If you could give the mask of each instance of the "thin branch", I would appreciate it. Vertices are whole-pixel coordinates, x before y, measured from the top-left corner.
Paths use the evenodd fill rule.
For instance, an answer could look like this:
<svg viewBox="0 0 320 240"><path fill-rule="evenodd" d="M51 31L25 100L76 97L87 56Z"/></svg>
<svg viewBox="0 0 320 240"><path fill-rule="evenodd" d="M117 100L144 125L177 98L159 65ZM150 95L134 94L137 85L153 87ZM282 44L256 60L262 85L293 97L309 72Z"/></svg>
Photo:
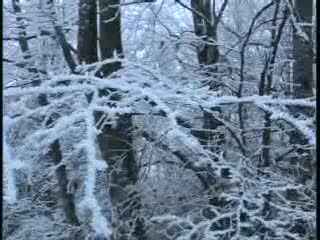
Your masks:
<svg viewBox="0 0 320 240"><path fill-rule="evenodd" d="M231 135L236 141L242 154L246 157L247 157L246 150L243 144L237 135L231 128L224 120L220 118L215 116L213 111L207 111L211 113L211 116L227 129Z"/></svg>
<svg viewBox="0 0 320 240"><path fill-rule="evenodd" d="M203 19L209 26L213 27L215 26L211 24L213 23L208 19L201 13L194 9L189 7L185 4L180 1L181 0L176 0L177 3L188 10L195 14L199 17Z"/></svg>
<svg viewBox="0 0 320 240"><path fill-rule="evenodd" d="M224 0L224 1L218 14L215 21L216 23L215 22L216 26L219 22L223 14L225 9L226 9L227 3L228 5L229 0Z"/></svg>
<svg viewBox="0 0 320 240"><path fill-rule="evenodd" d="M127 2L121 3L120 6L127 6L135 4L148 3L153 3L157 1L155 0L135 0L137 1Z"/></svg>
<svg viewBox="0 0 320 240"><path fill-rule="evenodd" d="M271 1L271 2L266 5L261 9L258 12L252 20L244 42L241 49L240 55L241 59L240 66L240 84L238 92L238 97L240 97L242 96L242 92L244 79L244 74L245 56L245 51L248 44L250 38L252 34L254 25L257 20L262 14L263 12L267 10L274 4L274 0Z"/></svg>

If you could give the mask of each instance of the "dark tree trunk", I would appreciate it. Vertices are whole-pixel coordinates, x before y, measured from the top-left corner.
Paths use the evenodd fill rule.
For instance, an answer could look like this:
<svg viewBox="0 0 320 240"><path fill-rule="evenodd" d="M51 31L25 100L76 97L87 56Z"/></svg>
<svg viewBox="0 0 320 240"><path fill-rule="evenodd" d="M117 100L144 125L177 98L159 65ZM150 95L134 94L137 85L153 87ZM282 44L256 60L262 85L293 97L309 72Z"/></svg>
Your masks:
<svg viewBox="0 0 320 240"><path fill-rule="evenodd" d="M200 0L191 0L191 6L193 10L193 17L195 32L197 36L202 38L205 42L201 44L197 49L198 59L200 65L203 66L213 65L218 62L219 58L219 50L217 45L212 45L212 43L216 42L218 37L217 34L217 18L215 12L215 5L213 0L211 6L210 1ZM211 151L215 152L219 152L219 147L224 141L224 134L215 132L219 126L222 126L221 122L216 120L210 112L204 111L203 116L204 121L203 126L203 130L193 131L193 135L197 137L202 145L207 146ZM213 77L212 74L215 70L215 66L212 66L206 75ZM210 85L210 90L217 90L218 87L217 84L213 84L214 80ZM222 110L218 107L211 110L219 114ZM216 140L212 143L216 146L214 146L210 143L214 139ZM209 41L211 42L211 44L205 43Z"/></svg>
<svg viewBox="0 0 320 240"><path fill-rule="evenodd" d="M78 226L80 225L80 223L77 217L76 212L74 200L74 197L72 193L68 193L67 188L68 184L68 180L67 176L66 167L65 165L60 165L56 170L56 174L58 182L59 188L59 199L62 203L62 205L65 215L67 223ZM55 140L51 145L50 147L49 154L52 159L53 160L55 165L58 166L61 162L63 158L62 153L60 148L60 144L59 140Z"/></svg>
<svg viewBox="0 0 320 240"><path fill-rule="evenodd" d="M48 11L49 18L53 26L54 31L55 35L63 53L64 58L69 68L72 73L76 73L76 67L77 65L71 52L72 47L71 46L67 41L66 37L61 26L58 24L57 19L56 12L54 6L54 1L52 0L47 0L46 3Z"/></svg>
<svg viewBox="0 0 320 240"><path fill-rule="evenodd" d="M310 26L305 26L306 23L311 25L313 14L313 0L299 1L295 0L295 9L299 17L299 22L303 24L302 29L308 37L309 41L303 38L297 33L296 29L294 29L293 36L293 55L295 61L293 67L293 98L305 98L314 96L313 91L314 86L313 73L313 56L314 58L313 49L312 34L313 28ZM294 164L301 164L303 168L307 170L302 172L301 181L306 182L307 180L312 178L312 169L315 163L312 159L312 154L310 150L306 149L308 146L308 140L295 129L290 135L290 143L296 147L296 151L300 156L291 158L291 162ZM298 117L300 113L312 118L314 111L303 107L297 106L290 108L293 115Z"/></svg>
<svg viewBox="0 0 320 240"><path fill-rule="evenodd" d="M142 223L137 215L140 207L140 201L138 191L136 188L139 171L132 145L132 118L127 115L122 115L118 120L116 127L105 126L102 132L98 137L98 142L102 156L108 163L108 176L110 200L113 208L117 214L118 219L112 219L114 229L113 236L114 240L123 239L134 239L128 235L127 235L132 228L134 229L136 239L143 239L143 230ZM100 118L99 114L96 114L96 120Z"/></svg>
<svg viewBox="0 0 320 240"><path fill-rule="evenodd" d="M112 219L114 230L112 236L114 240L137 239L141 240L145 239L144 232L143 221L139 218L140 200L137 187L139 171L137 161L133 149L132 132L133 126L132 115L120 115L117 124L114 128L108 125L104 126L102 133L98 137L98 141L103 158L107 161L108 166L109 192L112 205L117 214L117 219ZM121 35L121 21L120 0L99 0L100 16L100 27L99 29L100 37L99 41L102 61L109 58L113 58L114 54L121 55L123 54ZM117 62L104 65L101 70L100 75L103 77L107 77L121 68L121 63ZM96 120L98 120L101 115L97 113ZM133 230L133 236L128 235L131 230Z"/></svg>
<svg viewBox="0 0 320 240"><path fill-rule="evenodd" d="M96 0L80 0L79 7L79 19L78 42L78 57L79 63L87 63L87 64L95 62L98 60L97 53L97 7Z"/></svg>
<svg viewBox="0 0 320 240"><path fill-rule="evenodd" d="M120 0L99 0L100 16L99 22L100 22L99 30L100 36L100 40L99 38L101 56L102 60L109 59L107 58L112 58L115 54L120 55L123 53L121 35L121 21ZM111 63L103 66L102 70L100 74L103 77L109 76L111 73L115 72L121 68L121 63L117 62L115 63Z"/></svg>
<svg viewBox="0 0 320 240"><path fill-rule="evenodd" d="M294 31L293 42L293 48L294 60L295 60L293 68L293 80L294 84L293 91L294 97L299 98L305 98L313 96L313 89L314 85L313 76L313 67L312 30L312 26L303 26L302 29L308 37L310 41L307 41L298 35L296 31ZM300 22L312 24L313 8L313 0L307 0L303 1L299 0L300 1L295 1L295 6L299 16L300 16Z"/></svg>
<svg viewBox="0 0 320 240"><path fill-rule="evenodd" d="M209 3L212 1L200 0L191 0L191 6L195 11L193 13L193 17L195 32L198 37L203 37L203 41L217 41L217 27L215 11L214 0L212 5ZM207 44L203 43L198 49L198 57L199 63L205 65L209 65L217 63L219 58L219 50L217 45Z"/></svg>
<svg viewBox="0 0 320 240"><path fill-rule="evenodd" d="M72 55L70 47L68 42L67 41L65 36L60 25L55 25L54 28L57 38L62 50L64 58L66 61L68 65L68 66L72 73L76 73L76 67L77 65Z"/></svg>
<svg viewBox="0 0 320 240"><path fill-rule="evenodd" d="M196 36L201 37L205 42L200 45L197 50L199 64L201 68L206 67L207 69L205 75L213 80L214 74L217 70L215 65L219 60L219 50L217 45L213 45L218 39L217 33L218 19L215 13L215 1L197 0L191 0L191 6L193 10L193 17ZM209 112L204 109L203 116L203 129L201 130L192 131L193 135L198 138L201 144L214 153L219 154L221 151L221 147L225 141L225 136L224 132L220 132L219 127L223 126L223 123L218 119L221 115L221 107L215 107ZM205 190L209 200L209 204L214 207L219 207L222 205L227 204L227 201L219 196L213 189L219 185L216 181L212 181L208 175L204 181L208 182ZM209 85L209 90L218 90L219 85L212 81ZM221 176L218 180L225 181L229 181ZM214 157L213 161L217 161L219 159ZM215 117L211 114L217 115ZM206 43L210 41L210 44ZM209 220L210 216L208 216Z"/></svg>

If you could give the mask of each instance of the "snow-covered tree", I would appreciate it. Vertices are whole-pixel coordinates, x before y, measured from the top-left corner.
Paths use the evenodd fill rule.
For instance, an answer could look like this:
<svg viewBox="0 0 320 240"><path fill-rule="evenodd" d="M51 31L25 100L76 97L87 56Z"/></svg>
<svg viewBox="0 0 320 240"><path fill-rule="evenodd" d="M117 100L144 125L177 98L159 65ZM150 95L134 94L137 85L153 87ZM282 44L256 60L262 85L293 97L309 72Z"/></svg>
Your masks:
<svg viewBox="0 0 320 240"><path fill-rule="evenodd" d="M13 0L4 2L4 85L3 100L4 204L3 229L4 239L65 239L160 240L303 239L315 239L315 103L312 79L312 51L314 42L308 27L300 23L310 16L311 1L269 0L258 1L236 0L96 0ZM308 90L300 91L301 86L290 87L291 82L299 83L307 81ZM301 72L299 62L306 64L306 71Z"/></svg>

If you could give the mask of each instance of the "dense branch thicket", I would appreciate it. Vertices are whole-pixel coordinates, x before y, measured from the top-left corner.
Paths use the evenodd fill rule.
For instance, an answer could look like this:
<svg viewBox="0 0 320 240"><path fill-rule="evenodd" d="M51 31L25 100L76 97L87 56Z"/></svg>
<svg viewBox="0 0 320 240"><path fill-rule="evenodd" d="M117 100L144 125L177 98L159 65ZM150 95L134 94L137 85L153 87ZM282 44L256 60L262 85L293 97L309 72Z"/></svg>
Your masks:
<svg viewBox="0 0 320 240"><path fill-rule="evenodd" d="M315 214L316 189L315 126L314 40L313 1L270 0L256 1L234 0L78 0L12 0L4 3L4 102L3 106L4 198L3 235L6 240L32 239L57 240L61 239L160 240L197 240L316 239Z"/></svg>

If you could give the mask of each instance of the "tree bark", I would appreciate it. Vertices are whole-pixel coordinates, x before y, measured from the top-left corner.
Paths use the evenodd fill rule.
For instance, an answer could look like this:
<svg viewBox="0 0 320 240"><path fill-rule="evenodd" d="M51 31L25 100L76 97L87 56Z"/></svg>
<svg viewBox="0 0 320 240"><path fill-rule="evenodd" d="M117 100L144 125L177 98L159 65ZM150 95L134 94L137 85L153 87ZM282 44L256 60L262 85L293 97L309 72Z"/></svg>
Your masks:
<svg viewBox="0 0 320 240"><path fill-rule="evenodd" d="M217 25L215 11L214 1L198 0L191 0L191 6L194 11L193 16L194 26L197 37L203 37L203 40L207 42L210 41L213 43L217 41ZM219 50L217 45L208 44L204 43L197 49L199 63L205 65L209 65L217 63L219 58ZM212 5L210 4L212 1Z"/></svg>
<svg viewBox="0 0 320 240"><path fill-rule="evenodd" d="M61 26L57 23L57 17L56 12L54 6L54 1L52 0L47 0L46 3L48 11L48 15L50 16L50 20L53 26L53 28L59 44L63 53L64 58L69 68L72 73L76 73L76 67L77 65L71 52L72 47L71 46L67 41L66 37Z"/></svg>
<svg viewBox="0 0 320 240"><path fill-rule="evenodd" d="M61 200L63 210L65 214L66 220L69 223L73 225L79 226L81 224L80 223L76 214L76 210L74 200L74 196L72 193L68 193L67 189L68 183L69 182L67 176L66 167L65 165L61 165L55 170L58 182L59 188L59 200ZM61 162L63 158L59 140L55 140L50 146L49 154L54 162L54 163L57 167Z"/></svg>
<svg viewBox="0 0 320 240"><path fill-rule="evenodd" d="M295 0L295 10L297 11L299 18L299 22L304 24L301 27L307 36L309 41L301 37L295 28L293 34L293 55L294 59L293 70L293 98L305 98L314 96L313 91L314 86L313 75L313 58L314 56L313 51L312 34L313 28L310 26L305 26L306 23L311 25L313 14L313 0L299 1ZM303 171L300 179L304 184L308 179L312 179L312 169L315 163L312 159L312 153L307 147L308 143L307 139L301 135L298 131L294 130L290 135L290 144L297 147L296 153L298 153L301 157L292 157L290 161L294 164L300 164L308 171ZM308 109L303 107L296 106L289 109L293 115L297 116L302 114L308 117L313 117L314 111Z"/></svg>
<svg viewBox="0 0 320 240"><path fill-rule="evenodd" d="M120 115L115 128L109 125L104 126L101 133L98 137L98 143L103 157L107 162L108 166L109 192L112 205L116 213L117 219L112 219L114 229L112 238L115 240L135 239L144 240L144 232L143 220L139 218L140 200L139 193L137 189L139 174L138 164L132 147L133 145L132 136L133 122L132 115ZM102 61L106 59L111 58L116 54L121 56L123 52L121 34L121 19L120 0L99 0L99 6L100 10L99 29L100 37L99 41ZM101 77L107 77L121 68L121 62L107 64L102 67L100 73ZM96 122L100 118L100 114L96 112ZM131 230L133 236L129 235Z"/></svg>
<svg viewBox="0 0 320 240"><path fill-rule="evenodd" d="M309 39L309 41L307 41L298 35L297 31L294 31L293 36L293 53L294 57L293 76L294 87L293 88L293 93L294 97L299 98L305 98L313 96L313 89L314 85L313 76L313 63L312 34L312 30L313 30L311 26L302 26L302 30L305 32ZM313 15L313 0L298 1L296 0L295 3L295 7L300 17L300 23L304 23L311 24Z"/></svg>
<svg viewBox="0 0 320 240"><path fill-rule="evenodd" d="M89 64L98 61L97 50L97 7L96 0L80 0L79 7L79 19L78 42L78 59L80 64L83 63Z"/></svg>
<svg viewBox="0 0 320 240"><path fill-rule="evenodd" d="M132 145L132 118L127 115L122 115L119 119L116 128L108 125L103 128L102 132L98 137L98 143L100 147L102 158L106 160L108 164L108 172L109 192L111 203L117 219L112 219L113 225L113 240L136 239L143 239L144 232L141 220L138 215L138 212L140 208L140 201L137 186L139 170ZM133 230L133 236L129 236L129 231ZM96 114L96 119L100 119L100 114Z"/></svg>
<svg viewBox="0 0 320 240"><path fill-rule="evenodd" d="M216 64L219 60L219 52L218 45L212 45L216 43L218 38L217 33L218 20L215 11L215 1L196 0L192 0L191 5L193 12L193 17L195 32L197 37L201 37L205 43L201 43L197 50L198 60L200 65L205 66L212 65ZM207 146L211 151L215 152L219 152L219 146L224 143L224 134L214 132L219 126L223 125L213 117L212 114L205 110L204 109L203 117L204 121L202 130L193 131L193 135L197 137L202 145ZM206 75L213 77L212 74L215 70L213 65L210 69ZM217 90L218 86L212 82L209 86L211 90ZM218 114L222 113L220 107L210 109ZM214 143L216 147L212 146L210 143L213 139L217 139ZM208 44L209 40L212 43Z"/></svg>
<svg viewBox="0 0 320 240"><path fill-rule="evenodd" d="M121 55L123 52L122 46L121 31L121 21L120 0L99 0L100 16L99 22L100 24L99 28L100 36L100 40L99 38L101 56L102 60L114 57L114 54ZM115 63L111 63L103 66L101 70L100 75L103 77L109 76L112 73L118 71L121 67L120 61Z"/></svg>
<svg viewBox="0 0 320 240"><path fill-rule="evenodd" d="M217 30L219 19L228 1L224 2L223 7L217 17L215 10L215 1L197 0L191 0L191 6L193 10L193 17L196 36L201 38L205 41L197 48L198 60L201 68L207 67L206 76L214 79L214 73L218 71L215 65L219 60L219 50L218 45L214 45L218 39ZM221 111L220 107L210 108L210 112L204 109L203 114L203 130L192 131L193 135L198 138L201 144L214 153L219 154L221 153L221 147L225 142L225 135L224 131L220 131L218 127L224 127L223 123L216 118L213 114L217 114L220 119ZM217 179L219 181L212 181L212 177L206 176L205 180L207 183L206 191L205 192L209 200L209 205L215 207L223 205L228 203L216 192L221 185L217 182L228 181L221 173L221 177ZM215 81L211 81L209 84L209 90L218 90L220 86ZM219 159L215 157L212 161L218 161ZM230 170L226 169L227 173ZM210 216L208 216L209 220Z"/></svg>

